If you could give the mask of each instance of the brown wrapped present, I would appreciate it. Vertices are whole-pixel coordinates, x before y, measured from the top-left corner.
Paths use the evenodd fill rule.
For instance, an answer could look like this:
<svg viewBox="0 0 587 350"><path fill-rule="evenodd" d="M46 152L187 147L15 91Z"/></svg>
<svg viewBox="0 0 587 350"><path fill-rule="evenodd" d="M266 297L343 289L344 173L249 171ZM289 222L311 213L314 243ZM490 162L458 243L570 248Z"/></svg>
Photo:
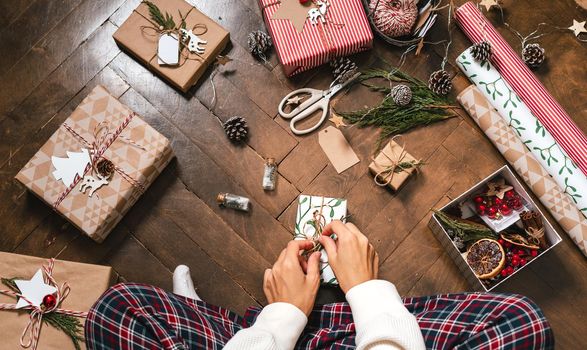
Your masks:
<svg viewBox="0 0 587 350"><path fill-rule="evenodd" d="M101 86L97 86L84 100L16 176L19 181L46 202L73 224L97 242L101 242L134 204L138 198L161 172L174 156L168 140L141 119L131 110L120 102Z"/></svg>
<svg viewBox="0 0 587 350"><path fill-rule="evenodd" d="M57 288L65 292L61 284L66 283L69 288L69 292L60 305L55 306L60 309L70 310L75 314L82 312L87 312L96 301L115 281L115 275L110 267L55 260L51 274ZM21 336L30 321L30 311L7 309L9 305L16 305L16 297L10 293L9 287L4 282L0 287L4 292L0 294L0 328L3 334L0 349L21 349ZM23 280L29 280L42 268L50 268L52 262L42 258L0 252L0 274L2 278L17 278ZM48 324L43 322L38 338L37 349L74 349L74 345L70 337L60 330ZM25 345L30 338L32 330L30 328L23 338ZM72 316L77 318L83 327L85 319ZM85 350L83 341L79 345ZM79 331L83 332L83 328Z"/></svg>
<svg viewBox="0 0 587 350"><path fill-rule="evenodd" d="M401 139L401 135L397 135L391 139L387 145L382 149L369 165L369 169L374 175L374 180L378 186L388 186L396 191L401 187L412 173L418 170L423 163L419 160L417 160L405 151L405 145Z"/></svg>
<svg viewBox="0 0 587 350"><path fill-rule="evenodd" d="M198 80L207 68L225 47L229 40L229 33L223 28L208 17L183 0L150 0L154 5L158 7L162 14L168 13L173 19L178 29L183 16L186 23L186 29L192 29L194 34L206 42L203 54L189 52L187 47L182 48L178 66L159 65L158 44L160 34L164 32L151 18L148 5L143 2L136 8L130 16L112 36L120 47L138 60L144 65L182 91L187 92ZM178 37L182 36L178 30L171 30Z"/></svg>

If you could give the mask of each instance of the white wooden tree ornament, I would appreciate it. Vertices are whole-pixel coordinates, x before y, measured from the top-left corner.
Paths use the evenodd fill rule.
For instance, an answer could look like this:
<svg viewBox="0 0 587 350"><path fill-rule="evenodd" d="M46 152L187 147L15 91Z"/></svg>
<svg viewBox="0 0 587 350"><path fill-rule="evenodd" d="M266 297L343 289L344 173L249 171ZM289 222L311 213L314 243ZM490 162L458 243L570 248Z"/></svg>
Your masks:
<svg viewBox="0 0 587 350"><path fill-rule="evenodd" d="M88 149L82 148L80 152L71 152L67 151L67 158L64 158L52 156L51 159L52 163L56 170L53 172L53 176L58 180L60 180L68 187L74 182L76 175L83 176L85 170L90 161L90 155Z"/></svg>
<svg viewBox="0 0 587 350"><path fill-rule="evenodd" d="M208 41L203 40L191 31L193 30L187 30L182 28L180 31L182 35L182 41L188 41L188 50L193 53L204 54L205 50L204 44L205 46Z"/></svg>

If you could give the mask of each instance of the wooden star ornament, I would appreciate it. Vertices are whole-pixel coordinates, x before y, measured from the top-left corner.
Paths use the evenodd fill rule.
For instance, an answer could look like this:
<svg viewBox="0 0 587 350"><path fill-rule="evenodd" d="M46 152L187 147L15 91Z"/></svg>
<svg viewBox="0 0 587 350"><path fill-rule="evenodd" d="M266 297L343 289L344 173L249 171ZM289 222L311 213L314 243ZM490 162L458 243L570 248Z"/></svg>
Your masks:
<svg viewBox="0 0 587 350"><path fill-rule="evenodd" d="M573 31L575 36L577 37L581 34L583 33L587 33L586 24L587 21L579 22L574 19L573 20L573 25L567 28L572 31Z"/></svg>
<svg viewBox="0 0 587 350"><path fill-rule="evenodd" d="M513 187L505 184L505 179L501 179L494 182L489 182L488 185L488 190L486 193L487 196L495 196L500 199L503 199L506 192L513 190Z"/></svg>
<svg viewBox="0 0 587 350"><path fill-rule="evenodd" d="M478 4L481 6L483 6L487 9L485 10L488 11L494 6L499 7L499 4L497 0L480 0L482 1Z"/></svg>
<svg viewBox="0 0 587 350"><path fill-rule="evenodd" d="M301 96L297 95L298 96L294 96L288 99L287 100L286 105L289 105L296 106L300 104L302 99L303 99Z"/></svg>
<svg viewBox="0 0 587 350"><path fill-rule="evenodd" d="M348 125L344 122L344 118L334 113L332 113L332 117L328 119L333 123L334 123L335 127L338 128L343 127Z"/></svg>

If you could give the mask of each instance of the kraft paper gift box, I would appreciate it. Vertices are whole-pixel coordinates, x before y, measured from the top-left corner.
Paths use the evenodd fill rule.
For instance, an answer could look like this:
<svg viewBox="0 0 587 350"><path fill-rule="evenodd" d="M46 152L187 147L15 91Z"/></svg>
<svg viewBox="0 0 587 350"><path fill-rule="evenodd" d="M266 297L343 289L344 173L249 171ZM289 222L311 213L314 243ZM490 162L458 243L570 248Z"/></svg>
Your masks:
<svg viewBox="0 0 587 350"><path fill-rule="evenodd" d="M280 62L287 76L291 76L326 63L335 58L349 55L372 48L373 42L373 35L366 15L361 0L329 0L324 13L320 16L321 8L317 1L315 6L311 0L304 5L298 0L258 0L259 4L263 13L266 26L270 34ZM312 24L313 20L309 17L314 17L316 23Z"/></svg>
<svg viewBox="0 0 587 350"><path fill-rule="evenodd" d="M413 163L418 161L415 158L405 151L404 147L392 140L377 154L377 155L369 165L369 170L376 177L375 181L379 184L385 184L395 191L400 189L416 169L415 167L404 169L399 172L394 172L395 165L404 162L408 162Z"/></svg>
<svg viewBox="0 0 587 350"><path fill-rule="evenodd" d="M523 269L533 264L536 259L540 259L544 254L551 250L563 240L545 216L529 194L515 176L508 166L504 166L499 169L441 208L440 211L445 212L451 208L458 207L462 210L463 218L468 219L476 215L474 211L467 203L472 196L486 188L488 182L500 179L505 179L506 183L512 186L515 191L521 198L527 209L535 211L539 213L542 219L544 225L546 241L550 244L545 250L536 257L510 275L490 285L485 285L475 274L453 242L448 233L444 228L435 214L433 214L428 224L428 226L433 232L461 271L468 282L475 290L488 292L493 290Z"/></svg>
<svg viewBox="0 0 587 350"><path fill-rule="evenodd" d="M316 232L315 226L310 222L317 218L322 227L334 220L338 220L345 221L347 214L347 203L346 199L331 198L320 196L316 196L300 195L298 199L298 206L295 223L294 234L294 239L302 240L306 239L311 240ZM320 265L321 277L321 282L325 284L338 285L334 273L328 263L328 258L326 253L323 248L321 251L321 261Z"/></svg>
<svg viewBox="0 0 587 350"><path fill-rule="evenodd" d="M177 26L181 21L180 14L185 17L186 26L188 30L196 26L205 26L205 32L197 36L206 41L204 54L199 55L188 51L187 47L183 49L180 55L180 61L178 66L159 65L157 54L159 34L154 28L160 27L150 18L148 6L144 3L140 3L130 16L112 36L119 46L145 66L180 90L186 92L195 84L205 71L215 60L229 42L229 33L223 28L208 17L183 0L151 0L160 10L162 14L167 13L172 16ZM201 28L194 28L194 34L200 34Z"/></svg>
<svg viewBox="0 0 587 350"><path fill-rule="evenodd" d="M111 267L56 260L54 266L52 275L58 286L65 282L70 286L70 292L59 308L70 310L87 312L97 300L115 281L116 277ZM16 278L28 281L43 265L47 266L47 259L9 253L0 252L0 277L5 278ZM20 337L29 321L30 313L26 311L6 310L0 310L0 324L1 334L0 349L21 349L20 342ZM44 322L41 328L37 350L52 349L75 349L71 338L61 331ZM15 304L17 299L0 293L0 303ZM8 286L1 284L0 289L8 290ZM85 318L78 318L83 326ZM84 341L79 344L85 349Z"/></svg>
<svg viewBox="0 0 587 350"><path fill-rule="evenodd" d="M97 86L91 92L15 177L36 195L47 203L74 225L97 242L103 241L109 233L171 160L174 156L169 141L113 96L103 86ZM109 161L114 168L111 175L104 184L95 166L102 160Z"/></svg>

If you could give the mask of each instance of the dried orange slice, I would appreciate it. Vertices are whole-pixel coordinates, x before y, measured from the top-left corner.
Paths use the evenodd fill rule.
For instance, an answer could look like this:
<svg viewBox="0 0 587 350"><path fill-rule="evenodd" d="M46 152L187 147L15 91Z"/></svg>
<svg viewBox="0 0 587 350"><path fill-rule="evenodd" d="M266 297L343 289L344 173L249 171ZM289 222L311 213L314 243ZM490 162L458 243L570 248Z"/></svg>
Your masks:
<svg viewBox="0 0 587 350"><path fill-rule="evenodd" d="M505 264L505 253L503 248L498 241L491 239L481 239L471 245L467 253L466 260L479 279L490 279L496 276L503 268Z"/></svg>

